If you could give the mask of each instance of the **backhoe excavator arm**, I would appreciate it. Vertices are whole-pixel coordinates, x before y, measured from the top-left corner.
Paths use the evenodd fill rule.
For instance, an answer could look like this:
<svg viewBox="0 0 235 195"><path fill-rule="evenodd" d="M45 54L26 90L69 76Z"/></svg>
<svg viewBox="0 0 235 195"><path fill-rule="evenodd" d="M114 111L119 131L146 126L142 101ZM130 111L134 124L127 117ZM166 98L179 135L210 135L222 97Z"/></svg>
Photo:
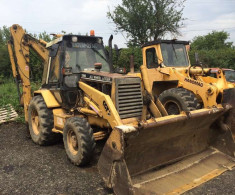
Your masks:
<svg viewBox="0 0 235 195"><path fill-rule="evenodd" d="M10 59L11 62L13 75L17 84L18 90L19 95L20 95L19 88L19 82L22 82L22 86L23 90L22 97L19 98L22 99L24 107L25 117L26 123L28 120L28 106L31 99L32 98L31 93L30 79L29 54L30 53L29 49L32 48L43 60L47 62L48 60L49 52L46 48L45 45L46 41L40 41L34 38L28 34L26 34L25 30L20 26L15 24L10 27L11 39L8 43L8 48ZM44 69L47 68L48 67L44 67Z"/></svg>

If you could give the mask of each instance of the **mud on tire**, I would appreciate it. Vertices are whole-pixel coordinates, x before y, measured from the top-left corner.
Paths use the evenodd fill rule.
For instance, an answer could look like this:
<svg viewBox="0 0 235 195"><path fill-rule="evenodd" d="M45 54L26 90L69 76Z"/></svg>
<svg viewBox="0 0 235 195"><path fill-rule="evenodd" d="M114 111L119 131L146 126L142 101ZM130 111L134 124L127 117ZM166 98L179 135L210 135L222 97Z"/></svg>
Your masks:
<svg viewBox="0 0 235 195"><path fill-rule="evenodd" d="M162 103L167 111L169 115L175 114L179 114L182 111L190 111L195 110L200 108L200 106L196 97L192 92L186 89L182 88L174 88L166 90L160 94L159 99Z"/></svg>
<svg viewBox="0 0 235 195"><path fill-rule="evenodd" d="M64 129L63 136L64 146L68 157L71 162L76 165L79 166L85 165L89 163L93 155L93 154L95 147L95 141L93 135L93 131L85 118L75 117L71 118L69 118L66 122Z"/></svg>
<svg viewBox="0 0 235 195"><path fill-rule="evenodd" d="M28 122L30 135L32 139L36 144L41 145L48 145L53 143L57 141L59 136L59 135L53 132L52 133L52 129L54 124L53 113L51 109L48 109L42 96L38 95L38 96L33 97L29 105L28 114Z"/></svg>

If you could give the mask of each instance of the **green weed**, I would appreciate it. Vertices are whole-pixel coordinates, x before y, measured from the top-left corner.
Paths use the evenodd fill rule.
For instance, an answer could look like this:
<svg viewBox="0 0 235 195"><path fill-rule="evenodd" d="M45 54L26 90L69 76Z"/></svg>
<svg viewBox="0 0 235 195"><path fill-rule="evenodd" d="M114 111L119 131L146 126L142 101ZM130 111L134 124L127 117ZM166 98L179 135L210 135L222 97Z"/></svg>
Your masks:
<svg viewBox="0 0 235 195"><path fill-rule="evenodd" d="M19 116L17 119L18 122L24 122L24 111L23 106L20 105L16 85L13 79L4 79L0 85L0 107L3 107L9 104L11 104L18 114ZM40 87L40 83L32 83L32 91L36 90ZM22 90L21 91L22 93Z"/></svg>

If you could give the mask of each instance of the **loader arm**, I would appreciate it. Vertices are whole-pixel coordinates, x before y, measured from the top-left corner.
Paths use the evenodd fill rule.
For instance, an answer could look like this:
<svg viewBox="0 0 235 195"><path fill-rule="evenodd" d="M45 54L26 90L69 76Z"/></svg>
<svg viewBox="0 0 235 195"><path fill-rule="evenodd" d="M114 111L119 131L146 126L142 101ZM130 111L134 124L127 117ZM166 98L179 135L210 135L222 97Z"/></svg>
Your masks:
<svg viewBox="0 0 235 195"><path fill-rule="evenodd" d="M34 38L28 34L26 34L25 30L20 26L15 24L10 27L11 39L8 43L8 50L12 67L13 77L14 77L17 84L17 88L19 89L19 84L21 81L23 90L22 95L22 97L21 97L23 102L25 115L25 120L28 121L28 106L30 101L32 97L31 92L30 79L30 75L29 58L30 48L34 50L42 59L42 60L47 62L48 60L49 52L46 48L45 45L46 46L44 41L40 41ZM20 93L18 89L19 94L20 96Z"/></svg>
<svg viewBox="0 0 235 195"><path fill-rule="evenodd" d="M91 87L85 83L80 81L79 83L79 87L84 91L89 98L84 98L85 100L94 111L99 115L100 115L109 122L110 126L113 128L116 126L122 125L122 123L119 115L110 97L111 96L106 95L103 93ZM94 102L100 107L96 108L95 108L96 106L91 103ZM86 101L86 99L92 100L90 102Z"/></svg>

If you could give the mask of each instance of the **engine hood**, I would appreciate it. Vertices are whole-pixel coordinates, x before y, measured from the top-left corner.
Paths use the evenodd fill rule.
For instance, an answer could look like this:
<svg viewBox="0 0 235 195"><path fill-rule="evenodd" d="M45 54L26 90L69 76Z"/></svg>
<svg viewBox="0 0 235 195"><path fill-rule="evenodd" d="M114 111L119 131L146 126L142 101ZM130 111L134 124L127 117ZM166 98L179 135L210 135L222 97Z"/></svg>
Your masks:
<svg viewBox="0 0 235 195"><path fill-rule="evenodd" d="M132 78L137 76L127 75L126 75L115 73L104 72L100 71L102 72L92 71L82 71L81 74L81 79L84 80L96 81L103 82L107 82L111 83L113 79L118 78L129 78L131 77Z"/></svg>

